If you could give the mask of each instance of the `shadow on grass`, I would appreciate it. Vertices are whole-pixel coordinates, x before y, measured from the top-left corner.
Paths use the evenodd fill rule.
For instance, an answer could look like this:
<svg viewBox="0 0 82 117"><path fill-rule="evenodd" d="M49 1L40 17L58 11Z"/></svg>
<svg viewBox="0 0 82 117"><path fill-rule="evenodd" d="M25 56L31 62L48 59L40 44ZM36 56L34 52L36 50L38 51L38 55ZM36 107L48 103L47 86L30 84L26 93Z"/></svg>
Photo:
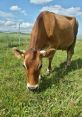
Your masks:
<svg viewBox="0 0 82 117"><path fill-rule="evenodd" d="M78 69L78 70L82 68L82 60L80 57L79 59L73 60L71 63L70 67L69 67L65 70L64 71L65 65L65 63L61 63L59 67L54 68L53 72L49 75L51 76L45 76L47 75L43 76L42 81L40 85L40 92L42 92L48 88L55 84L56 85L58 85L60 80L65 78L63 77L68 74L70 72L74 71ZM67 83L72 81L66 81L68 80L64 81ZM48 77L48 78L47 79L47 77Z"/></svg>

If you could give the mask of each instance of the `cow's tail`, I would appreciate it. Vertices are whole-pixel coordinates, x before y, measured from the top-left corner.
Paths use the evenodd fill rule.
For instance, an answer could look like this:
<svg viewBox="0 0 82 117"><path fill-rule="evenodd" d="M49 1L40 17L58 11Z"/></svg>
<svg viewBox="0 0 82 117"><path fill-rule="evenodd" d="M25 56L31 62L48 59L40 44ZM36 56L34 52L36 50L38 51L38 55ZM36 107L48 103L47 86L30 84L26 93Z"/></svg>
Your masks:
<svg viewBox="0 0 82 117"><path fill-rule="evenodd" d="M74 32L75 40L78 32L78 30L79 24L77 20L75 18L76 21L74 29Z"/></svg>
<svg viewBox="0 0 82 117"><path fill-rule="evenodd" d="M74 49L76 41L77 37L78 29L79 24L77 20L76 21L76 17L75 19L74 30L74 41L72 46L73 46Z"/></svg>

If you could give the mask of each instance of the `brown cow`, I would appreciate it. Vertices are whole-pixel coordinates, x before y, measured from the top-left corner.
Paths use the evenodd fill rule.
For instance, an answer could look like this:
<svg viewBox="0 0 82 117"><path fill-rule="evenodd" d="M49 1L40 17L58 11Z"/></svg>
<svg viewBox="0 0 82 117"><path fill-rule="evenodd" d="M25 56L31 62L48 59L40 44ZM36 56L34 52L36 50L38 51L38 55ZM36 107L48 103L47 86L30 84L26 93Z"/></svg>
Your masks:
<svg viewBox="0 0 82 117"><path fill-rule="evenodd" d="M36 21L33 27L31 37L29 48L28 50L24 52L19 50L15 48L13 50L16 56L19 57L23 56L24 58L24 66L26 70L27 76L27 87L33 91L37 89L39 85L39 78L40 72L42 65L42 58L44 57L48 57L49 61L48 70L49 73L51 70L51 65L52 59L56 50L66 50L67 52L67 59L66 66L70 65L72 56L74 52L74 48L76 40L76 36L78 31L78 24L75 17L71 17L55 14L51 12L47 11L43 11L45 12L40 13L40 15L38 16Z"/></svg>

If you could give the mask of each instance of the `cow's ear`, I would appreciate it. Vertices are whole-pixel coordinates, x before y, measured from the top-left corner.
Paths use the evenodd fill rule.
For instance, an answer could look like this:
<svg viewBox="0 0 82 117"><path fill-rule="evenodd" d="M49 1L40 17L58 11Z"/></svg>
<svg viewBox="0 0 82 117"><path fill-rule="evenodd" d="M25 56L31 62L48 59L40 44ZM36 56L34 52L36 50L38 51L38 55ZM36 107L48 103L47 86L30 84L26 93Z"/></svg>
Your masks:
<svg viewBox="0 0 82 117"><path fill-rule="evenodd" d="M15 47L11 49L13 50L12 51L17 58L25 57L24 56L25 51L23 50L19 50Z"/></svg>
<svg viewBox="0 0 82 117"><path fill-rule="evenodd" d="M55 50L56 49L52 48L47 50L42 50L40 51L40 55L43 57L50 57L53 53L54 55Z"/></svg>

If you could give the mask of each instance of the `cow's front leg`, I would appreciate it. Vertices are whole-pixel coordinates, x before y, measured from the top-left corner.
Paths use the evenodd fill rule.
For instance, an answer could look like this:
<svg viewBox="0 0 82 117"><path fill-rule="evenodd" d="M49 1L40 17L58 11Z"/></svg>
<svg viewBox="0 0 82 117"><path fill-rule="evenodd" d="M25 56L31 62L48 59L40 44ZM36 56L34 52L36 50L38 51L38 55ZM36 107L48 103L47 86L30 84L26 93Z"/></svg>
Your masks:
<svg viewBox="0 0 82 117"><path fill-rule="evenodd" d="M50 74L51 70L52 72L51 62L52 64L53 55L52 57L48 58L49 62L48 67L46 73L47 75Z"/></svg>

